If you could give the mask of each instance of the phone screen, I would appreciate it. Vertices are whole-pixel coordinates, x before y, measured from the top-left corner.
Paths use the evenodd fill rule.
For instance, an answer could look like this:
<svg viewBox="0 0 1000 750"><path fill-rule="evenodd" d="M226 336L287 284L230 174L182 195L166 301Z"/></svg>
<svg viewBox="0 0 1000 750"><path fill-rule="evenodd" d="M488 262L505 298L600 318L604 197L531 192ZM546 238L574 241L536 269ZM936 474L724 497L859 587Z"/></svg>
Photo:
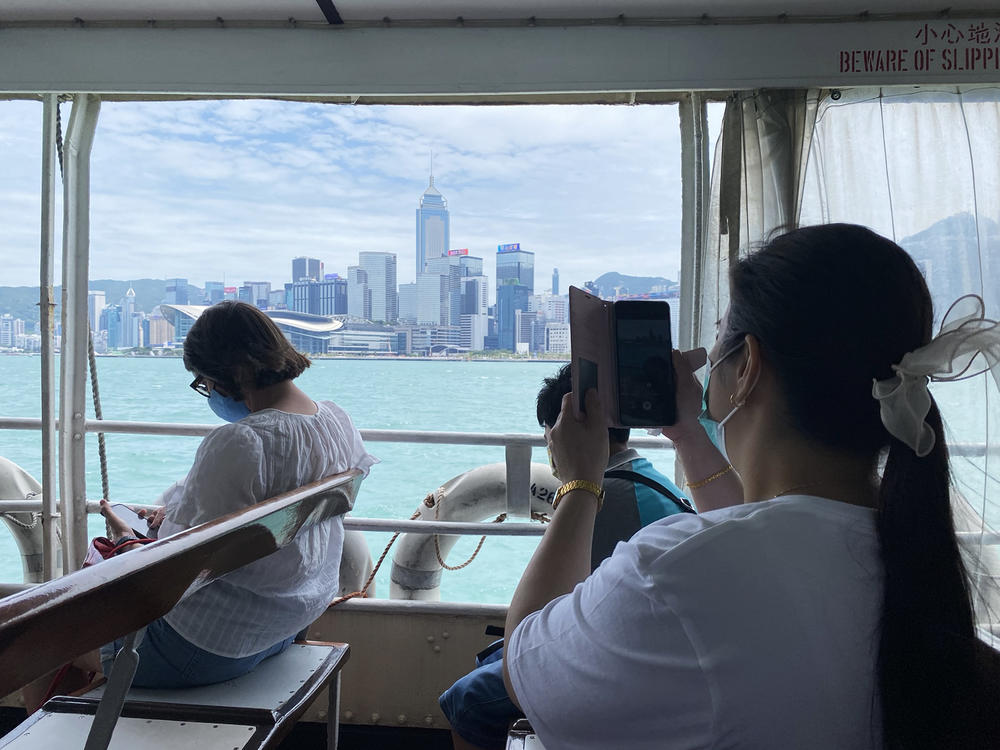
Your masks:
<svg viewBox="0 0 1000 750"><path fill-rule="evenodd" d="M585 413L585 395L588 389L598 389L598 364L592 361L582 357L578 358L579 380L579 392L577 395L580 414Z"/></svg>
<svg viewBox="0 0 1000 750"><path fill-rule="evenodd" d="M672 364L669 307L666 302L638 300L615 302L616 347L618 374L619 420L622 425L655 427L673 424L676 420L674 373Z"/></svg>
<svg viewBox="0 0 1000 750"><path fill-rule="evenodd" d="M130 526L137 537L142 538L148 538L150 534L148 522L129 507L120 503L112 503L110 509Z"/></svg>

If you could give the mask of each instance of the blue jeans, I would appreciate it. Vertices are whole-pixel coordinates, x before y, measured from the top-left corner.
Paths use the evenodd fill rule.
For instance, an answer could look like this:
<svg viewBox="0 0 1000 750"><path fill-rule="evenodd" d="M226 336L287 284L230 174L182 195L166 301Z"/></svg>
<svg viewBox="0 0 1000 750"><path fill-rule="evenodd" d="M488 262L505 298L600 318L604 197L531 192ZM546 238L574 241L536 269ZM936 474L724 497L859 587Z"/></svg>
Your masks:
<svg viewBox="0 0 1000 750"><path fill-rule="evenodd" d="M259 653L244 657L232 658L219 655L204 650L192 644L175 631L162 617L148 625L136 649L139 656L139 662L133 682L133 686L147 688L173 688L192 687L216 683L237 678L249 672L267 657L280 653L294 640L292 636ZM123 645L125 639L118 639L101 647L100 652L104 675L109 676L115 655Z"/></svg>
<svg viewBox="0 0 1000 750"><path fill-rule="evenodd" d="M481 659L477 657L477 668L457 681L439 697L439 703L453 730L466 741L483 748L504 748L510 723L524 715L510 699L503 684L502 667L503 649L502 645Z"/></svg>

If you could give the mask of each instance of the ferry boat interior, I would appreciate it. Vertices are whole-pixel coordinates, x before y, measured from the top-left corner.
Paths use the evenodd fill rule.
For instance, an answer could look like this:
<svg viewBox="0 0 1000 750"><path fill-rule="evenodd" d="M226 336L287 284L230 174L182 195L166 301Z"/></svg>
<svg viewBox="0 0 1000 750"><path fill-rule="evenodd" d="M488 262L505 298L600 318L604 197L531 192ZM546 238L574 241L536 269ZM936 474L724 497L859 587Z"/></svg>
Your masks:
<svg viewBox="0 0 1000 750"><path fill-rule="evenodd" d="M36 419L0 415L0 427L42 442L42 476L9 478L0 497L0 516L24 555L24 579L2 582L0 668L1 748L11 741L25 717L15 665L27 648L43 663L59 664L77 633L52 629L61 615L46 609L79 589L82 606L93 606L139 573L122 565L80 569L88 543L87 516L97 511L96 498L86 496L87 434L206 435L212 426L89 419L88 280L90 244L90 152L99 133L102 102L251 98L322 103L331 107L571 104L672 108L680 136L681 254L679 348L710 346L727 299L728 264L777 230L812 223L846 221L864 224L901 243L917 260L931 289L939 317L962 293L980 295L989 318L1000 318L1000 17L995 2L972 0L950 7L922 0L845 3L841 0L500 0L486 4L453 0L132 0L6 0L0 8L0 99L39 101L41 387ZM480 508L477 516L436 517L430 510L414 519L372 519L352 512L340 588L345 594L361 588L375 564L360 532L392 530L410 537L409 557L392 557L394 589L371 598L355 597L331 607L308 631L310 641L349 643L350 657L310 706L297 706L279 732L286 747L336 747L351 748L448 748L452 743L436 699L490 640L483 631L504 625L506 606L440 601L434 581L442 569L427 545L439 535L444 556L458 535L542 535L545 525L530 521L552 504L537 488L559 484L531 461L532 447L545 447L542 435L370 430L356 414L365 442L420 442L429 451L450 445L492 445L505 451L497 503L512 521L487 524L498 508ZM981 580L1000 580L1000 429L1000 399L986 374L959 384L943 407L950 430L960 542L982 560ZM287 532L339 508L356 487L343 477L278 499L253 518ZM247 562L196 556L227 534L243 534L238 525L214 530L169 553L191 561L192 578ZM54 269L60 256L62 349L58 360L54 348ZM986 605L978 615L984 640L1000 636ZM228 737L190 736L207 747L233 747ZM664 448L664 438L634 440L637 448ZM722 112L718 135L710 131L709 107ZM116 638L145 624L121 619ZM76 731L83 746L92 705ZM284 544L278 530L266 544Z"/></svg>

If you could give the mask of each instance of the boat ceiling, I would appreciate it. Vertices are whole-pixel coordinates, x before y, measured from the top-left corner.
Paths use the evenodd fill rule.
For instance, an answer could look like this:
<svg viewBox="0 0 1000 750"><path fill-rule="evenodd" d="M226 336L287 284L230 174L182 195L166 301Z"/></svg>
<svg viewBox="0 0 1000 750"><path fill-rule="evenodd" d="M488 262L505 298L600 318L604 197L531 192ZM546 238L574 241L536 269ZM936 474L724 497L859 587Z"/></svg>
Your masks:
<svg viewBox="0 0 1000 750"><path fill-rule="evenodd" d="M940 0L631 0L616 3L603 0L547 0L540 2L517 0L484 3L465 0L165 0L89 0L5 0L0 7L0 23L148 22L154 21L286 23L290 21L340 24L431 21L453 22L460 18L466 23L539 20L640 19L818 17L828 16L877 15L955 14L997 11L996 0L962 0L961 4L949 5Z"/></svg>

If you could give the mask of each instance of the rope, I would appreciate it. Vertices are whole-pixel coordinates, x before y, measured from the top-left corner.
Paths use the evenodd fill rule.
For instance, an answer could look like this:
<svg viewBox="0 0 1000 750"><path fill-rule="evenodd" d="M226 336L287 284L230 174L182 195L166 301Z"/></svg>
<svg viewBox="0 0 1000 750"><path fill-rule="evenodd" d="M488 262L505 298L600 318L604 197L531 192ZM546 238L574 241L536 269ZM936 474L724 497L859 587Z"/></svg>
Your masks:
<svg viewBox="0 0 1000 750"><path fill-rule="evenodd" d="M96 420L103 420L98 382L96 358L93 340L93 333L88 324L88 354L91 385ZM105 434L99 431L98 435L98 448L101 472L102 490L102 498L110 500Z"/></svg>
<svg viewBox="0 0 1000 750"><path fill-rule="evenodd" d="M350 599L358 597L366 598L368 590L393 544L402 533L401 531L396 531L380 556L371 573L363 586L360 590L338 597L331 602L329 607L334 607ZM419 509L411 515L410 520L417 520L420 515Z"/></svg>
<svg viewBox="0 0 1000 750"><path fill-rule="evenodd" d="M350 599L358 597L365 598L370 587L377 573L394 543L403 532L396 531L383 551L364 585L360 590L338 597L331 602L329 607L334 607ZM478 554L484 544L486 537L482 537L476 549L470 558L461 565L452 567L447 565L442 558L437 533L434 537L435 550L438 562L445 569L454 571L464 568L472 562ZM438 519L438 507L441 503L435 502L435 493L431 493L422 501L425 506L435 508L435 519ZM545 523L551 520L546 514L531 512L531 519ZM507 517L507 513L502 513L492 522L496 523L503 522ZM410 520L418 520L421 514L420 508L411 515Z"/></svg>
<svg viewBox="0 0 1000 750"><path fill-rule="evenodd" d="M464 563L456 566L449 566L444 560L441 553L439 542L439 535L435 533L434 538L435 553L438 562L444 570L453 571L460 570L471 564L481 550L486 539L486 535L482 536L473 553ZM435 520L438 520L440 506L444 498L438 498L436 503L433 495L429 495L425 500L425 504L433 505L435 513ZM550 520L546 515L534 512L531 512L530 516L532 520L537 520L544 523ZM507 513L500 513L491 523L503 523L507 518Z"/></svg>

